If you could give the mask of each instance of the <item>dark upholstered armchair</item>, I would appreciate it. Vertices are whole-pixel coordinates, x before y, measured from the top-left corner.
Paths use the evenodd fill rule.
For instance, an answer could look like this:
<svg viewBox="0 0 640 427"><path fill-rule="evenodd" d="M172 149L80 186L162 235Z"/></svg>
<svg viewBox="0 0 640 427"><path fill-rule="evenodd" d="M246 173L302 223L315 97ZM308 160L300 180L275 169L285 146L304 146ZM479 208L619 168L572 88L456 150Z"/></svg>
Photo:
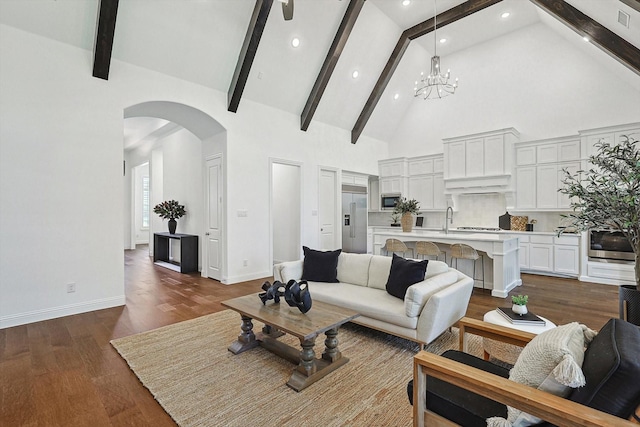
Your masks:
<svg viewBox="0 0 640 427"><path fill-rule="evenodd" d="M408 387L409 397L413 404L414 426L486 426L486 419L492 417L507 417L507 405L533 415L543 420L541 426L635 426L639 424L627 420L636 417L640 402L640 327L619 319L611 319L591 342L584 353L582 368L586 382L583 387L576 388L565 398L509 380L509 370L461 351L447 351L441 356L421 351L414 358L414 378ZM500 340L524 347L535 335L464 317L460 322L460 349L465 350L465 332Z"/></svg>

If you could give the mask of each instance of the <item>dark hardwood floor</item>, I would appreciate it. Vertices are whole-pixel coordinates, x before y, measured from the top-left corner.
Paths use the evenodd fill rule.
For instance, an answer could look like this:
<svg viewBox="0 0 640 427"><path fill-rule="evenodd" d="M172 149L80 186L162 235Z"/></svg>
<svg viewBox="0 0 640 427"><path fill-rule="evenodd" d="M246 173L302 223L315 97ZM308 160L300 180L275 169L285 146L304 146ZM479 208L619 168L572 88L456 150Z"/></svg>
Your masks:
<svg viewBox="0 0 640 427"><path fill-rule="evenodd" d="M185 275L152 265L145 245L134 251L125 251L125 283L127 306L97 311L0 330L0 426L171 426L175 424L143 386L108 342L113 339L149 330L222 310L221 301L258 291L264 279L227 286L213 280L200 278L199 273ZM523 274L524 285L514 291L529 295L529 309L559 324L578 321L598 330L611 317L617 317L617 287L585 283L574 280ZM466 315L481 319L485 312L505 303L503 299L491 297L489 291L475 290Z"/></svg>

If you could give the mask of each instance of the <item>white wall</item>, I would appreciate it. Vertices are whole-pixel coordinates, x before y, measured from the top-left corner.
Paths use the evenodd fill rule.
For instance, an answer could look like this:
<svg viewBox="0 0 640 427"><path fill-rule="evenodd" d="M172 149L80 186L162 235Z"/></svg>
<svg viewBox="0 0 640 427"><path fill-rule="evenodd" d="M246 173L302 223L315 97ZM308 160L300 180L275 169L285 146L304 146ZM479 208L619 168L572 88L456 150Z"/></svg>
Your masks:
<svg viewBox="0 0 640 427"><path fill-rule="evenodd" d="M191 106L214 118L227 130L226 177L226 256L228 260L224 281L229 283L271 275L268 216L262 214L269 201L269 157L289 159L303 164L303 244L313 247L318 244L318 218L310 213L318 209L317 184L318 164L376 175L378 159L389 157L386 143L365 137L352 146L349 131L314 122L307 133L299 131L299 117L242 99L237 115L226 111L226 94L115 60L111 64L110 79L106 81L91 77L92 53L0 24L0 116L2 120L0 133L0 229L0 328L125 303L123 250L125 195L123 180L123 110L130 106L154 100L167 100ZM222 143L212 135L202 152L214 149ZM77 292L68 295L65 285L71 281L77 284ZM235 214L240 208L248 211L248 218L239 218ZM152 153L151 180L156 172ZM242 266L242 259L249 259L247 268Z"/></svg>
<svg viewBox="0 0 640 427"><path fill-rule="evenodd" d="M443 152L441 139L514 126L520 132L522 141L574 135L580 130L627 123L637 121L640 113L640 91L619 76L543 24L539 23L440 59L444 67L450 68L453 76L459 77L460 85L455 95L440 100L426 101L416 98L398 127L392 142L393 156L413 156ZM632 71L624 69L620 72L630 73L639 79Z"/></svg>

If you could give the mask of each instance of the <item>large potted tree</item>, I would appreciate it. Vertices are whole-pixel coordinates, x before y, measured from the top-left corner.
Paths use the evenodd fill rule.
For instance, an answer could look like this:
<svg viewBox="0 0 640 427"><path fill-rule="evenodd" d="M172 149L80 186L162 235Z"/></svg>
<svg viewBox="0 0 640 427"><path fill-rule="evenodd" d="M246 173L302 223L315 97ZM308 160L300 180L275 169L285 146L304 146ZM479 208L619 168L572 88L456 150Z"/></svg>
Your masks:
<svg viewBox="0 0 640 427"><path fill-rule="evenodd" d="M585 171L580 171L573 175L566 170L563 181L564 187L558 191L571 197L572 213L564 216L570 219L570 225L581 231L592 229L602 229L621 232L629 242L635 255L635 286L621 285L619 291L620 317L640 326L640 154L640 150L636 139L629 135L622 135L620 144L612 144L602 140L595 144L596 153L589 157L591 167Z"/></svg>

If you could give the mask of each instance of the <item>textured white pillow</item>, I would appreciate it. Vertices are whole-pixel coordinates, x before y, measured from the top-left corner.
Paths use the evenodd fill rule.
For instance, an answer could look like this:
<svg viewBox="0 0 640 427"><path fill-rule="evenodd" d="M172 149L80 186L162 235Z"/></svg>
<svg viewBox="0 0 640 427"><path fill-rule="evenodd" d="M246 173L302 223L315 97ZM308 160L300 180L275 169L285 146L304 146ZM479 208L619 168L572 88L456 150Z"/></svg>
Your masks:
<svg viewBox="0 0 640 427"><path fill-rule="evenodd" d="M584 357L584 346L592 340L597 333L583 325L573 322L544 332L534 338L523 349L510 373L509 379L565 398L573 388L584 386L585 379L581 369ZM538 423L540 419L515 408L508 407L508 420L498 417L494 417L487 420L487 427L523 427Z"/></svg>
<svg viewBox="0 0 640 427"><path fill-rule="evenodd" d="M338 256L337 274L337 278L339 282L362 286L366 286L369 278L369 266L371 261L372 255L366 254L347 253L343 252Z"/></svg>

